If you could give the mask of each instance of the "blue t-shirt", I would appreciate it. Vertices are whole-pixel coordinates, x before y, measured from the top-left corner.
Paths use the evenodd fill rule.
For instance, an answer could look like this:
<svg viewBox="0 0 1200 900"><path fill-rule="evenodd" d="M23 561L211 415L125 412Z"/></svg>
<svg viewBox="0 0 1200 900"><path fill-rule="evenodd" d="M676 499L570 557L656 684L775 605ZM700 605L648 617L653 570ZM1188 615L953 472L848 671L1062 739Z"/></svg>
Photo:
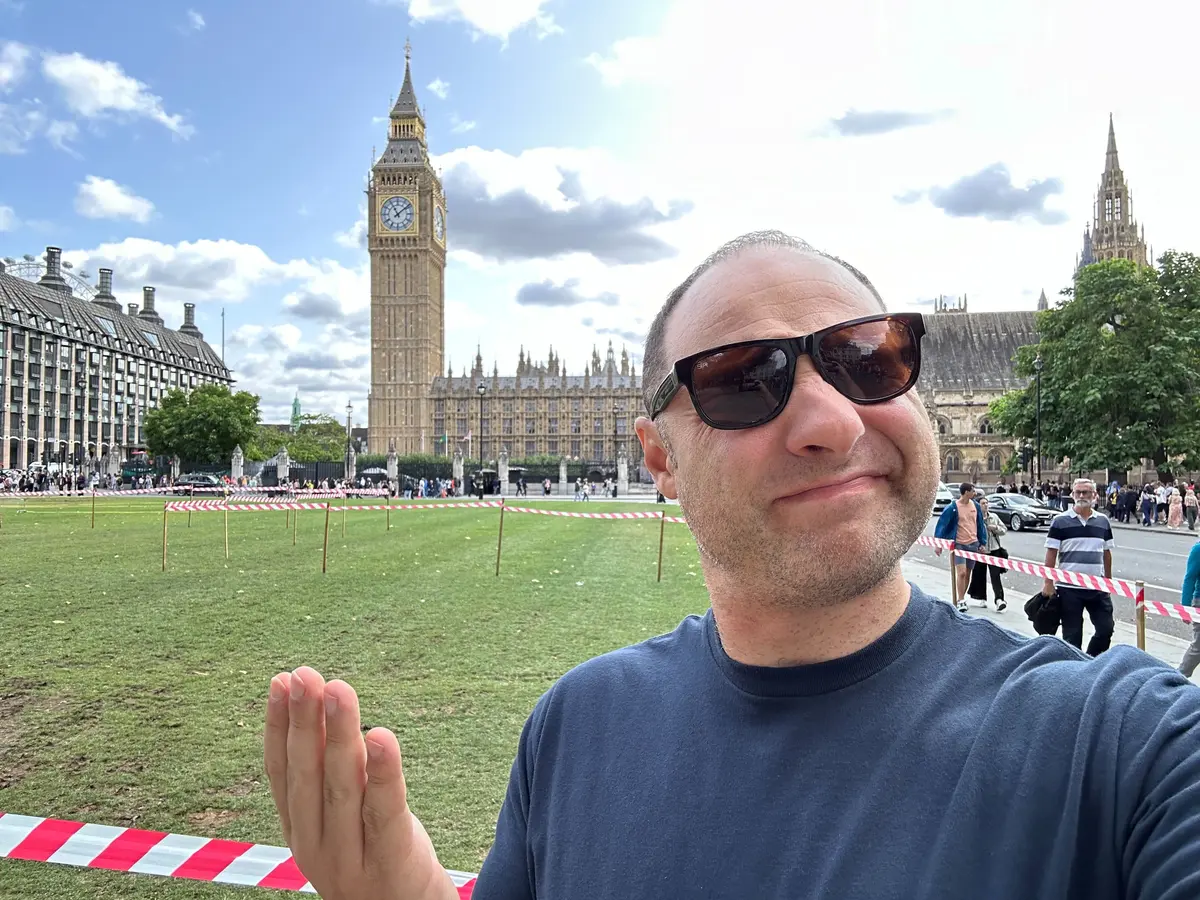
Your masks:
<svg viewBox="0 0 1200 900"><path fill-rule="evenodd" d="M686 618L674 632L591 660L566 673L541 699L524 727L492 848L479 875L474 900L614 900L810 898L1046 900L1194 900L1200 896L1200 689L1151 656L1121 645L1093 660L1056 638L1024 639L981 619L967 618L914 588L908 608L897 624L873 644L844 659L793 668L752 667L732 661L722 648L711 613Z"/></svg>

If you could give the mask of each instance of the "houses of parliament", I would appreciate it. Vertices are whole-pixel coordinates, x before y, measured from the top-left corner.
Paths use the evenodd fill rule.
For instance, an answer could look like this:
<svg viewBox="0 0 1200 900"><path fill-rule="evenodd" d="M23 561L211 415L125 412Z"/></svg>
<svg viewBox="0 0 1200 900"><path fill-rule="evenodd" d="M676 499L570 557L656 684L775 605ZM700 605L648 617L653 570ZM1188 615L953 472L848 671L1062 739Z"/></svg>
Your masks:
<svg viewBox="0 0 1200 900"><path fill-rule="evenodd" d="M641 379L624 348L618 357L610 342L603 358L595 348L579 374L568 374L567 363L550 348L541 360L521 348L514 375L500 375L497 364L486 372L481 354L456 374L445 356L445 271L447 242L453 238L453 212L428 156L425 121L413 87L408 47L403 85L389 116L388 143L369 174L367 243L370 260L371 384L369 399L369 452L453 454L458 447L475 458L495 459L504 447L513 458L549 455L610 466L622 449L632 461L640 460L640 447L631 425L641 410ZM987 417L988 403L1025 382L1014 373L1013 358L1019 346L1036 343L1035 311L969 312L965 299L940 299L926 321L920 394L941 445L943 479L994 483L1015 447L1011 438L995 434ZM1077 267L1102 259L1127 258L1144 265L1151 261L1142 231L1133 217L1131 193L1120 166L1111 116L1103 172ZM1044 310L1049 303L1043 290L1037 306Z"/></svg>

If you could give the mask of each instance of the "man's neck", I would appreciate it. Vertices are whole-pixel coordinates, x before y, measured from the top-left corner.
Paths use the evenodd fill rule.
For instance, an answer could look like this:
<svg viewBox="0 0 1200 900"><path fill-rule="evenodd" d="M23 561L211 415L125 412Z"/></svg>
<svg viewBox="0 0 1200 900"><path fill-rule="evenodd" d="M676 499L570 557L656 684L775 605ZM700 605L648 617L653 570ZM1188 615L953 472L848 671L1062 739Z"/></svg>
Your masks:
<svg viewBox="0 0 1200 900"><path fill-rule="evenodd" d="M845 657L871 644L896 624L908 606L910 591L898 563L893 573L869 591L843 603L823 607L819 598L810 606L799 599L794 607L786 606L768 585L764 590L769 595L755 597L753 591L747 591L744 579L706 570L711 602L722 645L730 658L742 664L775 667L808 665Z"/></svg>
<svg viewBox="0 0 1200 900"><path fill-rule="evenodd" d="M1085 520L1091 516L1094 512L1094 509L1090 507L1082 508L1076 505L1075 511L1080 518Z"/></svg>

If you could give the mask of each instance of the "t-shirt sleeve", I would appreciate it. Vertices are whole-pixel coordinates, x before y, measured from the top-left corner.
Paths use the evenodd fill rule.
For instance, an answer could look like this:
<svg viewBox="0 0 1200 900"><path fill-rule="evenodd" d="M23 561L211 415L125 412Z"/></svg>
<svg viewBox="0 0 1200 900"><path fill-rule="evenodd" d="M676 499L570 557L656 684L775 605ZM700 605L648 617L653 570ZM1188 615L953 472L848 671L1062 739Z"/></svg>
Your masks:
<svg viewBox="0 0 1200 900"><path fill-rule="evenodd" d="M1045 548L1058 550L1061 546L1061 538L1062 532L1056 517L1052 522L1047 534L1045 544Z"/></svg>
<svg viewBox="0 0 1200 900"><path fill-rule="evenodd" d="M1200 805L1200 689L1186 682L1181 674L1165 667L1149 675L1131 698L1121 723L1117 756L1119 793L1117 822L1123 827L1123 843L1117 849L1126 889L1123 896L1138 900L1193 900L1200 894Z"/></svg>
<svg viewBox="0 0 1200 900"><path fill-rule="evenodd" d="M1115 549L1115 543L1114 536L1111 525L1111 522L1106 520L1105 525L1105 531L1106 531L1104 547L1109 550Z"/></svg>
<svg viewBox="0 0 1200 900"><path fill-rule="evenodd" d="M533 778L533 768L545 718L549 694L541 698L523 727L504 800L499 814L494 842L485 859L472 894L472 900L533 900L535 893L533 857L528 840L528 819L530 807L530 788Z"/></svg>

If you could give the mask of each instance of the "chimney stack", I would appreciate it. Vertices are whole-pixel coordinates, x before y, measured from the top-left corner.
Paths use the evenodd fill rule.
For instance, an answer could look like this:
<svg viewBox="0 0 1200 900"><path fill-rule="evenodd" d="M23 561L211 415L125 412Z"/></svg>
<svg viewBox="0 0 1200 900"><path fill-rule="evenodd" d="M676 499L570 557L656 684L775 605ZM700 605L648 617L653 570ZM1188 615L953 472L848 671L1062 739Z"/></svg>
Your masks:
<svg viewBox="0 0 1200 900"><path fill-rule="evenodd" d="M203 341L203 334L198 328L195 323L195 303L184 303L184 322L179 330L181 334L186 334L197 338Z"/></svg>
<svg viewBox="0 0 1200 900"><path fill-rule="evenodd" d="M99 286L97 294L93 299L93 304L118 313L122 310L120 304L112 293L112 282L113 270L108 268L99 268Z"/></svg>
<svg viewBox="0 0 1200 900"><path fill-rule="evenodd" d="M131 317L138 317L138 304L134 303L129 303L127 309L128 307L128 315Z"/></svg>
<svg viewBox="0 0 1200 900"><path fill-rule="evenodd" d="M143 307L138 316L142 319L162 326L163 321L155 309L155 288L151 286L143 286Z"/></svg>
<svg viewBox="0 0 1200 900"><path fill-rule="evenodd" d="M55 247L47 247L45 258L47 271L39 280L38 284L63 293L70 294L71 289L62 276L61 257L61 248Z"/></svg>

